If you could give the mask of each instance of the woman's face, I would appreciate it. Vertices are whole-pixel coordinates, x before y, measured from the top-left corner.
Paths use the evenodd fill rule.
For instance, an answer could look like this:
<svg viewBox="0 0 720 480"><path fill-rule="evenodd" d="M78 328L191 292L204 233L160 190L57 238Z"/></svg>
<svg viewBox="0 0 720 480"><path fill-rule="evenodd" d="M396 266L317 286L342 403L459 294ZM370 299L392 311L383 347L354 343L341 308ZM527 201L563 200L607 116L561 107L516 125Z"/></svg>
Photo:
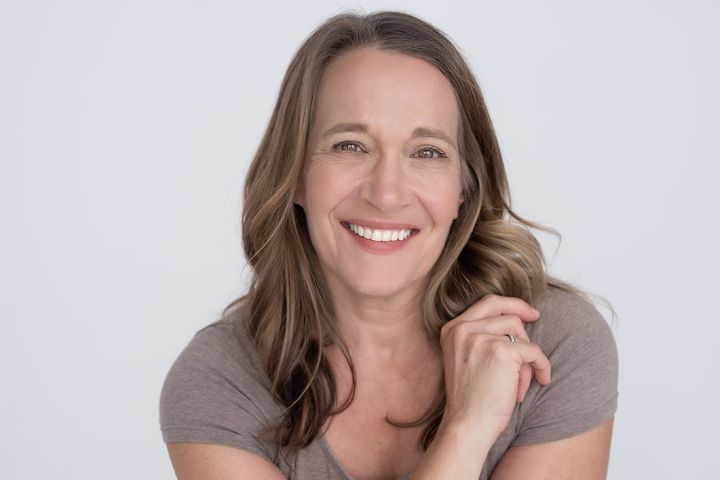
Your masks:
<svg viewBox="0 0 720 480"><path fill-rule="evenodd" d="M354 298L408 296L418 296L426 284L429 272L441 254L453 220L457 217L462 198L457 132L459 112L452 86L439 70L422 60L407 55L369 48L363 48L343 54L329 65L322 79L315 107L315 120L310 132L303 182L295 201L304 208L312 243L317 253L325 279L334 293L339 289Z"/></svg>

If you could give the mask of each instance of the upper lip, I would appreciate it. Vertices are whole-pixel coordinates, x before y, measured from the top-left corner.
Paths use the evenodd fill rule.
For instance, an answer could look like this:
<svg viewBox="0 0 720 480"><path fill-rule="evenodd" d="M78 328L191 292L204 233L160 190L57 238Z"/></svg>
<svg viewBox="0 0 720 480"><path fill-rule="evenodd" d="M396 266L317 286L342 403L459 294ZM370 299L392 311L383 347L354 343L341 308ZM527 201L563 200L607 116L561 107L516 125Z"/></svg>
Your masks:
<svg viewBox="0 0 720 480"><path fill-rule="evenodd" d="M361 219L345 219L340 222L342 223L346 223L364 227L368 227L373 229L394 230L419 230L418 226L408 223L394 222L377 220Z"/></svg>

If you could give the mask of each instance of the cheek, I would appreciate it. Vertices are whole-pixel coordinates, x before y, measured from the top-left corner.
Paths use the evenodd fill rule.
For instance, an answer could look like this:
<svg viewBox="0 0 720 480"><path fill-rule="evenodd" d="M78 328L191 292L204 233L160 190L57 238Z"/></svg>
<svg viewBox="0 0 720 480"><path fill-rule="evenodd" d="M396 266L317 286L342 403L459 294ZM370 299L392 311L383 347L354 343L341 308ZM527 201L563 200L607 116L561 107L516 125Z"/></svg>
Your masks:
<svg viewBox="0 0 720 480"><path fill-rule="evenodd" d="M424 203L429 212L434 224L438 227L445 228L449 228L453 221L457 218L460 204L457 198L452 199L446 198L442 198L432 199Z"/></svg>
<svg viewBox="0 0 720 480"><path fill-rule="evenodd" d="M309 224L315 224L316 228L325 228L318 223L325 223L337 206L352 193L356 187L357 181L356 176L341 173L328 166L328 168L318 168L308 173L305 179L305 211Z"/></svg>
<svg viewBox="0 0 720 480"><path fill-rule="evenodd" d="M440 224L449 223L457 217L462 200L462 192L459 181L449 181L447 182L436 182L432 187L422 191L422 201L425 207L436 222Z"/></svg>
<svg viewBox="0 0 720 480"><path fill-rule="evenodd" d="M308 199L313 198L319 203L325 203L339 200L350 192L356 185L361 174L357 169L345 168L341 165L336 165L331 162L318 162L315 166L308 171L305 180L305 192Z"/></svg>

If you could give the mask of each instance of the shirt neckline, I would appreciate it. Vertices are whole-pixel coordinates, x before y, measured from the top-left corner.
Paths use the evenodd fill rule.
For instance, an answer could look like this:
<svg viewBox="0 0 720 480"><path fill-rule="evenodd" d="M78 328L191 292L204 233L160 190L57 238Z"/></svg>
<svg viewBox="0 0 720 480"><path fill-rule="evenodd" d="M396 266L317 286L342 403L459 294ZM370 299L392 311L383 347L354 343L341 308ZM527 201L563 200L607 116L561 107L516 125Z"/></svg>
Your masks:
<svg viewBox="0 0 720 480"><path fill-rule="evenodd" d="M324 432L318 435L319 443L324 453L327 458L336 469L343 476L343 480L354 480L349 474L343 467L335 456L325 438Z"/></svg>
<svg viewBox="0 0 720 480"><path fill-rule="evenodd" d="M335 456L326 440L325 435L322 433L318 435L319 443L324 452L325 456L342 476L344 478L341 480L354 480L344 468L339 461ZM410 480L410 473L400 477L396 480Z"/></svg>

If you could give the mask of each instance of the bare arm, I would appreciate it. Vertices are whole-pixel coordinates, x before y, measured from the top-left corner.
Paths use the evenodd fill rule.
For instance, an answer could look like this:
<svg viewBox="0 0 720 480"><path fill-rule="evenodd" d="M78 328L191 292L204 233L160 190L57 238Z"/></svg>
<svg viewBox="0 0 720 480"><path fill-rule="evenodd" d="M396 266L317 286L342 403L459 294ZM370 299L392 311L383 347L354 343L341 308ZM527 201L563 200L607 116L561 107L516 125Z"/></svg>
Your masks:
<svg viewBox="0 0 720 480"><path fill-rule="evenodd" d="M445 426L441 425L435 437L412 476L412 480L477 479L480 475L488 453L491 446L491 442L473 439L469 432L459 428Z"/></svg>
<svg viewBox="0 0 720 480"><path fill-rule="evenodd" d="M241 449L220 445L196 443L168 443L167 447L176 476L178 480L284 480L285 478L281 471L274 465L261 457Z"/></svg>
<svg viewBox="0 0 720 480"><path fill-rule="evenodd" d="M555 480L574 479L600 480L606 478L608 465L613 424L613 418L602 425L592 430L570 438L548 443L532 445L511 447L502 458L495 469L492 480L551 479Z"/></svg>

